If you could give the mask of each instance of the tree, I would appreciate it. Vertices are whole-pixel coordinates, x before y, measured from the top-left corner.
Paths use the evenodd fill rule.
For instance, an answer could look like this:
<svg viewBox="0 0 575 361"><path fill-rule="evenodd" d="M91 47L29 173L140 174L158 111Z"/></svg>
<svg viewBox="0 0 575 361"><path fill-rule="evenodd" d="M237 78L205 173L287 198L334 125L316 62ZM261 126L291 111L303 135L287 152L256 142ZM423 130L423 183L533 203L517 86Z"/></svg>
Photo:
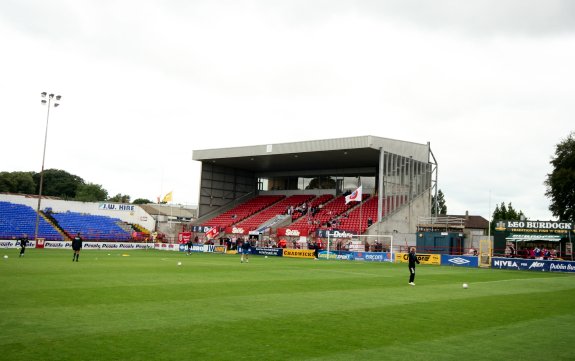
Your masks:
<svg viewBox="0 0 575 361"><path fill-rule="evenodd" d="M12 186L12 181L9 172L0 172L0 192L11 192Z"/></svg>
<svg viewBox="0 0 575 361"><path fill-rule="evenodd" d="M511 201L506 205L503 201L500 206L497 203L492 216L493 221L513 221L517 220L528 219L527 218L522 210L517 211L513 207ZM495 222L492 222L491 227L491 232L494 233L495 229Z"/></svg>
<svg viewBox="0 0 575 361"><path fill-rule="evenodd" d="M84 180L80 177L69 173L63 170L55 169L44 170L43 178L44 178L43 190L42 195L60 197L66 199L75 199L77 189L79 185L84 184ZM40 173L36 173L34 176L34 180L36 184L36 194L39 190Z"/></svg>
<svg viewBox="0 0 575 361"><path fill-rule="evenodd" d="M139 198L135 199L132 203L133 204L148 204L153 203L153 202L147 199Z"/></svg>
<svg viewBox="0 0 575 361"><path fill-rule="evenodd" d="M306 188L307 189L332 189L336 188L336 182L333 178L329 177L317 177L312 179Z"/></svg>
<svg viewBox="0 0 575 361"><path fill-rule="evenodd" d="M493 213L493 220L518 220L527 218L524 213L520 210L518 211L513 208L511 201L506 205L503 201L500 206L496 204L495 209Z"/></svg>
<svg viewBox="0 0 575 361"><path fill-rule="evenodd" d="M442 215L446 215L447 213L447 208L444 195L442 191L438 189L437 195L437 199L434 195L432 198L431 207L431 215L433 216ZM436 209L435 204L437 200L437 211L438 214L435 213Z"/></svg>
<svg viewBox="0 0 575 361"><path fill-rule="evenodd" d="M128 195L123 195L119 193L114 196L107 199L111 202L126 203L130 203L130 196Z"/></svg>
<svg viewBox="0 0 575 361"><path fill-rule="evenodd" d="M105 201L108 196L108 192L104 189L103 189L101 185L90 183L86 184L82 184L77 187L76 195L75 200L80 201L86 202L90 202Z"/></svg>
<svg viewBox="0 0 575 361"><path fill-rule="evenodd" d="M551 204L549 208L553 215L564 221L575 221L575 132L572 132L567 138L562 141L556 146L555 155L550 162L553 168L552 172L548 174L545 181L546 189L545 195L551 199Z"/></svg>
<svg viewBox="0 0 575 361"><path fill-rule="evenodd" d="M18 193L29 194L34 194L35 189L35 185L34 180L32 176L32 172L0 172L0 192Z"/></svg>

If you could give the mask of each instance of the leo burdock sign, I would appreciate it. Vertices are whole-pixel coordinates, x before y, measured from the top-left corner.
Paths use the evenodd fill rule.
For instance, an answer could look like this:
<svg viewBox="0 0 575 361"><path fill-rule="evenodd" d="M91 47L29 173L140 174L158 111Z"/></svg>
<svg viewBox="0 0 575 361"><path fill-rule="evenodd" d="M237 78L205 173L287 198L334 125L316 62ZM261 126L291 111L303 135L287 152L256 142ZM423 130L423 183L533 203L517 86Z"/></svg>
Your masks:
<svg viewBox="0 0 575 361"><path fill-rule="evenodd" d="M574 224L571 222L545 221L497 221L495 229L497 231L508 231L514 233L535 233L542 234L546 233L559 234L567 234L574 229Z"/></svg>

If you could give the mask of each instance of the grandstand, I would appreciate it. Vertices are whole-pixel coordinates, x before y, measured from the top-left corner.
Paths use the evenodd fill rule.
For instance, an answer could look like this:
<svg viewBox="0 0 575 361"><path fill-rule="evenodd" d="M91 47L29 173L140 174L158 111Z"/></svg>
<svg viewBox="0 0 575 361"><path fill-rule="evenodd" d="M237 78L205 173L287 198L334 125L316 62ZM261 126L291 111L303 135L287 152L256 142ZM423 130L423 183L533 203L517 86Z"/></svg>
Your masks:
<svg viewBox="0 0 575 361"><path fill-rule="evenodd" d="M251 199L246 202L215 217L206 222L203 226L210 227L216 227L221 230L231 226L251 216L277 202L281 200L285 196L270 196L262 195Z"/></svg>
<svg viewBox="0 0 575 361"><path fill-rule="evenodd" d="M50 241L59 241L68 240L78 232L82 233L82 239L90 241L131 241L133 233L153 229L154 221L152 217L137 206L107 203L96 203L69 201L50 198L42 199L43 208L40 212L38 232L38 238ZM19 238L26 233L31 240L35 234L37 196L9 194L3 193L0 197L0 240Z"/></svg>
<svg viewBox="0 0 575 361"><path fill-rule="evenodd" d="M237 224L238 227L243 228L247 228L249 231L254 230L259 226L268 221L274 218L279 215L287 214L287 210L291 207L296 207L301 205L307 202L315 196L311 195L293 195L274 204L266 209L259 212L255 214L251 217Z"/></svg>
<svg viewBox="0 0 575 361"><path fill-rule="evenodd" d="M2 201L0 201L0 239L9 239L18 238L25 234L31 238L35 234L36 216L36 211L29 206ZM64 237L53 225L49 223L42 217L40 217L38 231L38 237L47 240L62 241Z"/></svg>
<svg viewBox="0 0 575 361"><path fill-rule="evenodd" d="M309 214L293 213L291 219L269 227L265 236L271 237L291 229L293 235L314 237L318 229L340 229L356 234L383 233L415 233L418 217L430 214L431 197L436 191L437 165L429 144L420 144L371 136L356 137L277 144L265 144L246 147L194 150L193 159L201 163L200 195L198 209L198 220L192 224L199 235L211 226L217 226L228 235L235 234L247 234L269 223L273 219L285 214L285 208L294 196L307 196L307 205L317 207L313 215ZM262 196L282 197L275 207L270 205L259 210L240 214L237 210ZM363 190L362 202L345 203L345 195L361 186ZM239 217L235 220L229 218L235 214Z"/></svg>
<svg viewBox="0 0 575 361"><path fill-rule="evenodd" d="M265 144L246 147L194 150L192 159L201 162L199 198L197 213L198 219L192 222L193 230L201 237L206 230L215 227L226 235L246 235L252 231L269 238L289 232L292 237L314 237L318 231L328 229L340 230L356 234L392 233L414 234L418 218L430 215L431 196L437 191L437 165L429 144L421 144L371 136L363 136L279 144ZM109 203L89 203L48 199L42 199L43 206L52 210L40 214L39 237L49 240L63 240L79 231L89 240L129 240L132 232L159 230L159 219L172 220L173 214L161 208ZM0 200L5 201L0 209L0 238L20 237L22 233L34 234L36 197L13 195L0 195ZM362 202L345 203L345 195L361 186L363 190ZM169 226L173 239L182 228ZM177 217L191 220L190 215L179 211ZM297 208L305 203L305 210Z"/></svg>
<svg viewBox="0 0 575 361"><path fill-rule="evenodd" d="M84 214L72 212L66 212L62 213L55 213L51 215L56 221L58 226L65 232L68 237L72 238L79 232L84 240L101 241L103 240L108 241L112 240L117 241L127 241L131 240L131 234L133 230L128 224L122 227L123 223L120 219L97 215Z"/></svg>

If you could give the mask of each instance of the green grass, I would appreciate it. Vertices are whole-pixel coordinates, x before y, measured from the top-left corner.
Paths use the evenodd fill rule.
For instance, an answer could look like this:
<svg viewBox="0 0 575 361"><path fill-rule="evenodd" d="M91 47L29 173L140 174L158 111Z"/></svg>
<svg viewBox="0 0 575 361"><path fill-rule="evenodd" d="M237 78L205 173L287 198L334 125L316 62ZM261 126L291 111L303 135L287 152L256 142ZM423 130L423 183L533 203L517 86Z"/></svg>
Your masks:
<svg viewBox="0 0 575 361"><path fill-rule="evenodd" d="M194 254L154 251L83 251L78 263L72 262L72 251L29 249L25 258L17 258L17 250L0 250L0 255L9 254L9 259L0 259L0 360L364 360L571 360L575 320L575 277L567 274L474 269L418 265L415 287L408 286L408 265L400 264L252 257L249 264L240 264L238 255ZM469 283L468 290L461 287L463 282Z"/></svg>

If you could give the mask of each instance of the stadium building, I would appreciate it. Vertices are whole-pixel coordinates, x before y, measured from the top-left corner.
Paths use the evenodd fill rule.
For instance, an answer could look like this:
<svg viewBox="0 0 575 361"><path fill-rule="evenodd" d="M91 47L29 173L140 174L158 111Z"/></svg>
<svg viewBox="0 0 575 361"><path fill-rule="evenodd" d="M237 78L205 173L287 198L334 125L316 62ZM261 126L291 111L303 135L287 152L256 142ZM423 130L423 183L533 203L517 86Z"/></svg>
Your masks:
<svg viewBox="0 0 575 361"><path fill-rule="evenodd" d="M307 237L321 236L327 230L353 234L389 234L393 233L412 234L416 233L418 218L430 215L431 200L437 189L437 162L428 143L422 144L372 136L354 137L238 147L198 150L193 150L193 160L201 162L201 178L199 190L198 218L194 223L193 229L198 235L214 227L220 236L232 234ZM346 196L358 196L358 190L361 195L356 201L346 202Z"/></svg>

